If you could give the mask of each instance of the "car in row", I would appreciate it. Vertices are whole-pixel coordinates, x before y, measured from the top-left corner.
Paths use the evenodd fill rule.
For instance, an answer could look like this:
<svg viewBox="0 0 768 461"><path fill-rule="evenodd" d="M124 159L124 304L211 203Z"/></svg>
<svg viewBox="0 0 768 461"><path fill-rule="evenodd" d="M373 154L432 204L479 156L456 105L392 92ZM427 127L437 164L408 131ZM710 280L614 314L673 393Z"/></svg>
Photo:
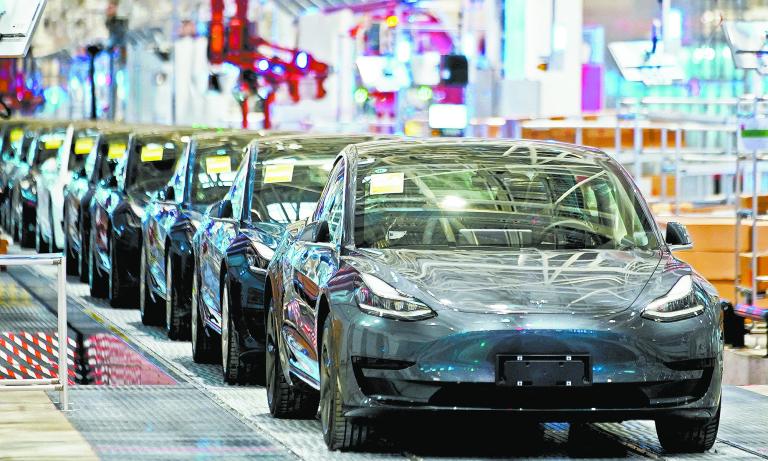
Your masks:
<svg viewBox="0 0 768 461"><path fill-rule="evenodd" d="M630 175L610 156L592 148L542 141L461 139L409 139L377 135L309 134L180 128L59 126L31 123L6 139L16 147L32 136L21 175L0 179L0 200L8 201L6 183L18 188L32 170L36 185L42 184L41 165L56 159L67 184L63 209L51 212L51 222L63 217L63 235L40 224L34 235L41 250L62 244L70 260L80 254L76 270L87 273L92 295L107 297L113 306L138 307L144 324L163 327L171 340L190 340L193 361L220 364L225 382L232 384L264 384L269 411L275 418L316 418L329 450L359 450L373 439L380 420L399 415L503 414L535 421L654 421L662 447L671 452L693 452L711 449L719 427L723 354L722 308L715 288L672 252L693 245L683 225L672 222L661 230ZM29 216L44 217L37 198L10 215L28 232ZM0 136L4 173L17 154Z"/></svg>

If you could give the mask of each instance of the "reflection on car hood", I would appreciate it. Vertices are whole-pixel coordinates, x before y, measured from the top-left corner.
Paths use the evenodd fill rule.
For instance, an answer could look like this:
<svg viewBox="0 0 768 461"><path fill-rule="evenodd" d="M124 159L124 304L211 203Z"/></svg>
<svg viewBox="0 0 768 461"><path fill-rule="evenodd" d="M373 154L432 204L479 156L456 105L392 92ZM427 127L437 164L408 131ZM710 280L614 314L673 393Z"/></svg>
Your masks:
<svg viewBox="0 0 768 461"><path fill-rule="evenodd" d="M374 274L404 292L415 296L414 290L427 294L444 307L459 311L506 314L511 313L577 313L604 314L626 310L641 292L661 260L661 253L653 251L620 251L608 250L552 251L527 250L523 251L451 251L386 249L382 250L361 250L346 260L360 271Z"/></svg>

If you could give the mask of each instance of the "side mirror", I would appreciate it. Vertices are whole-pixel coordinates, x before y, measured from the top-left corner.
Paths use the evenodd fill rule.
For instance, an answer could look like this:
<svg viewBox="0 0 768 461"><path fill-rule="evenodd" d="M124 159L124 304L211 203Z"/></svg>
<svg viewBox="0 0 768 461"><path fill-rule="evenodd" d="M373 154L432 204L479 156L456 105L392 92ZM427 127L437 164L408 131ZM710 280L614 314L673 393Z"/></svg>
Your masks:
<svg viewBox="0 0 768 461"><path fill-rule="evenodd" d="M668 222L666 228L666 233L665 240L671 251L687 250L693 248L693 242L685 226L677 222Z"/></svg>
<svg viewBox="0 0 768 461"><path fill-rule="evenodd" d="M163 195L164 200L169 201L175 201L175 190L172 185L168 185L165 189Z"/></svg>
<svg viewBox="0 0 768 461"><path fill-rule="evenodd" d="M229 219L233 218L233 210L231 201L229 199L225 199L220 202L219 214L219 218L224 219Z"/></svg>

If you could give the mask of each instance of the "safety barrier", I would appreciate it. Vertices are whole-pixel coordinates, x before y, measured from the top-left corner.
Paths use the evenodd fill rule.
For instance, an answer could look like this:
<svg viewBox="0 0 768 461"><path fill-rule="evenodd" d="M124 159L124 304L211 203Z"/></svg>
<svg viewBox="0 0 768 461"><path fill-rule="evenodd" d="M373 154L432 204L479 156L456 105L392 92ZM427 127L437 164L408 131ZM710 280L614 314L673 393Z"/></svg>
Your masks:
<svg viewBox="0 0 768 461"><path fill-rule="evenodd" d="M66 280L66 260L62 253L55 254L23 255L0 255L0 266L58 265L57 282L58 345L58 371L57 376L49 378L42 378L4 379L0 380L0 392L5 391L52 390L60 392L60 410L69 410L68 385L69 370L68 365L68 342Z"/></svg>

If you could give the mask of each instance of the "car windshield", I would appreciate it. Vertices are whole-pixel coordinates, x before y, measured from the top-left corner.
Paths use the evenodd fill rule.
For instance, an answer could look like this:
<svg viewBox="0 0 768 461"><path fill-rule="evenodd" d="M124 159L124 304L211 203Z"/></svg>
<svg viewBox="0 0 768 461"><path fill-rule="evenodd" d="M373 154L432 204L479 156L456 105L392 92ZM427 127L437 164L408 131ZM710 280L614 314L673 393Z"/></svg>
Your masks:
<svg viewBox="0 0 768 461"><path fill-rule="evenodd" d="M66 130L62 129L56 129L40 135L37 141L37 150L33 158L32 166L39 166L49 159L57 157L59 150L63 144L66 134Z"/></svg>
<svg viewBox="0 0 768 461"><path fill-rule="evenodd" d="M98 138L98 131L89 129L87 130L79 130L75 132L74 139L72 143L67 168L70 171L75 171L84 166L86 158L95 146Z"/></svg>
<svg viewBox="0 0 768 461"><path fill-rule="evenodd" d="M159 190L167 184L174 173L177 162L187 144L173 138L164 140L154 140L140 143L137 152L128 159L129 169L126 178L125 190L129 192L151 193Z"/></svg>
<svg viewBox="0 0 768 461"><path fill-rule="evenodd" d="M327 180L335 158L346 144L324 142L324 145L312 146L311 153L301 148L289 150L291 145L285 150L272 147L263 149L259 153L263 161L256 166L253 183L251 207L251 220L257 221L286 224L305 218L311 215Z"/></svg>
<svg viewBox="0 0 768 461"><path fill-rule="evenodd" d="M362 155L358 168L354 225L355 245L365 248L455 248L468 249L497 248L550 250L658 248L658 239L640 200L614 163L590 154L577 154L555 148L494 146L486 144L466 145L449 144L445 145L423 145L390 155L367 158Z"/></svg>
<svg viewBox="0 0 768 461"><path fill-rule="evenodd" d="M195 162L190 172L191 180L190 200L193 205L206 206L222 199L232 185L236 171L243 157L248 140L234 138L214 146L199 147L195 155Z"/></svg>

